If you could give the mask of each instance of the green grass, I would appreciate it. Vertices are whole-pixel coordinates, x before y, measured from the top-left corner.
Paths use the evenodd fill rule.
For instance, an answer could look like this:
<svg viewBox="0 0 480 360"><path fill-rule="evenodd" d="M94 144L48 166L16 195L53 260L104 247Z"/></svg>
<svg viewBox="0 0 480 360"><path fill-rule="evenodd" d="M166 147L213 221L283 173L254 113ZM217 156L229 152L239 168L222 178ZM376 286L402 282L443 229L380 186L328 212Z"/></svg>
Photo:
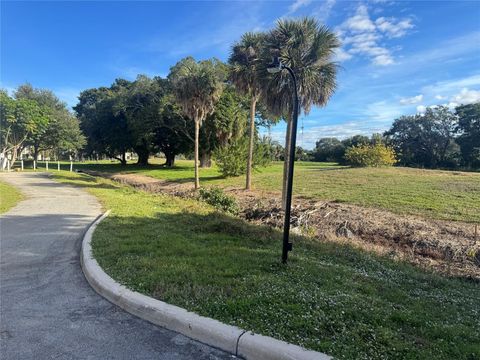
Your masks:
<svg viewBox="0 0 480 360"><path fill-rule="evenodd" d="M108 181L66 172L56 174L58 180L82 187L97 196L112 213L95 231L93 241L94 255L106 272L129 288L227 323L333 355L340 359L480 359L480 284L471 280L447 278L347 246L317 242L312 239L296 237L289 264L285 266L279 263L281 234L267 227L251 225L239 219L215 212L207 204L163 195L153 195Z"/></svg>
<svg viewBox="0 0 480 360"><path fill-rule="evenodd" d="M480 173L414 169L410 168L352 168L340 167L333 163L299 162L295 169L294 194L314 199L334 201L384 209L401 214L411 214L429 218L473 222L480 222ZM110 172L128 172L139 173L161 179L179 182L193 182L193 166L191 161L179 161L174 169L161 168L158 164L145 167L130 164L122 168L118 163L95 163L76 164L75 168L87 168ZM253 183L255 188L261 190L281 190L282 163L275 163L254 173ZM232 186L240 187L244 186L244 176L233 178L222 178L217 169L213 167L209 169L200 169L202 185Z"/></svg>
<svg viewBox="0 0 480 360"><path fill-rule="evenodd" d="M14 187L0 180L0 214L7 212L11 208L15 206L23 197L21 193Z"/></svg>

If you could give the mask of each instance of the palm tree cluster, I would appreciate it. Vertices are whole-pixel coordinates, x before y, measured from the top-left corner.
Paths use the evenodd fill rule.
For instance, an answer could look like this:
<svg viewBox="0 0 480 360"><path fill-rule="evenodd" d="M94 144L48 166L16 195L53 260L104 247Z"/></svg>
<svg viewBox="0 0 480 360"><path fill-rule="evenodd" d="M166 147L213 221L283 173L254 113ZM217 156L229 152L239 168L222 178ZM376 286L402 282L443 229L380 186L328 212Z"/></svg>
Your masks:
<svg viewBox="0 0 480 360"><path fill-rule="evenodd" d="M216 59L198 61L191 57L184 58L171 68L167 79L140 76L133 82L117 78L112 86L85 90L80 95L78 104L74 108L88 140L87 147L93 155L104 154L126 163L125 153L131 149L138 155L139 164L146 165L150 154L154 151L165 152L168 164L173 164L175 153L190 152L190 145L194 142L195 178L195 188L199 187L199 168L210 163L210 155L215 147L226 148L226 143L231 143L231 149L239 149L239 155L228 153L222 159L233 159L246 171L246 190L252 187L252 167L258 163L258 156L262 151L257 136L256 124L273 123L282 119L287 122L287 130L284 160L288 163L293 105L293 85L287 73L281 72L274 74L268 73L267 68L274 57L292 69L297 79L300 111L307 115L313 105L324 106L335 90L337 67L332 58L339 42L335 34L312 18L280 19L274 28L265 32L247 32L232 46L227 65ZM206 133L215 134L217 145L210 146ZM215 122L215 130L209 128ZM288 181L284 172L284 182ZM242 134L248 134L247 140Z"/></svg>
<svg viewBox="0 0 480 360"><path fill-rule="evenodd" d="M313 105L325 106L337 87L336 78L338 66L333 60L335 51L340 45L337 36L325 26L319 24L315 19L306 17L298 20L290 19L282 19L278 21L275 28L268 32L256 33L247 33L233 46L229 60L231 66L230 79L239 91L249 96L251 100L250 117L250 144L247 171L246 188L251 189L251 162L253 151L253 138L255 127L255 108L258 101L262 102L268 111L275 116L283 118L287 123L287 129L285 143L284 194L287 181L287 168L291 138L291 128L293 109L293 84L289 78L289 74L282 72L271 74L266 71L267 67L274 57L278 57L281 62L291 68L297 79L300 111L307 115Z"/></svg>

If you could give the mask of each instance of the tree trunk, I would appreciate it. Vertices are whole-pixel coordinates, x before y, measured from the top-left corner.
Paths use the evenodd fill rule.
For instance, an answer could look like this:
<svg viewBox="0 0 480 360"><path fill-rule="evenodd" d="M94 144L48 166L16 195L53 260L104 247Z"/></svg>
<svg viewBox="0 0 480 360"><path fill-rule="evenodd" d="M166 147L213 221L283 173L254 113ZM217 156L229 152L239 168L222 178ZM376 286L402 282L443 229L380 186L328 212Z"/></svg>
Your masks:
<svg viewBox="0 0 480 360"><path fill-rule="evenodd" d="M135 152L137 153L138 157L137 165L145 166L148 165L148 161L150 153L147 147L145 146L140 146L135 148Z"/></svg>
<svg viewBox="0 0 480 360"><path fill-rule="evenodd" d="M212 164L211 157L211 153L209 152L202 152L200 155L200 167L203 168L210 168Z"/></svg>
<svg viewBox="0 0 480 360"><path fill-rule="evenodd" d="M122 166L126 166L127 163L126 158L126 153L124 150L122 153L121 164Z"/></svg>
<svg viewBox="0 0 480 360"><path fill-rule="evenodd" d="M251 181L253 161L254 140L255 134L255 109L257 100L255 96L253 96L251 102L250 114L250 118L249 149L247 162L246 181L246 190L251 190Z"/></svg>
<svg viewBox="0 0 480 360"><path fill-rule="evenodd" d="M33 160L38 161L39 150L39 146L36 144L33 146L34 148Z"/></svg>
<svg viewBox="0 0 480 360"><path fill-rule="evenodd" d="M195 189L197 189L200 187L199 178L199 167L198 169L199 163L199 124L200 126L198 119L195 119L195 132L194 153L194 162L195 182Z"/></svg>
<svg viewBox="0 0 480 360"><path fill-rule="evenodd" d="M166 159L165 165L168 167L173 167L174 165L175 159L175 155L174 153L166 152L168 153L164 153L166 158Z"/></svg>
<svg viewBox="0 0 480 360"><path fill-rule="evenodd" d="M287 126L285 144L284 168L283 174L282 193L282 209L285 210L286 204L286 192L288 180L288 169L289 159L291 155L290 152L291 135L291 123L292 123L291 119L287 119Z"/></svg>
<svg viewBox="0 0 480 360"><path fill-rule="evenodd" d="M18 147L14 147L12 151L12 158L10 166L10 168L13 168L13 166L18 155Z"/></svg>

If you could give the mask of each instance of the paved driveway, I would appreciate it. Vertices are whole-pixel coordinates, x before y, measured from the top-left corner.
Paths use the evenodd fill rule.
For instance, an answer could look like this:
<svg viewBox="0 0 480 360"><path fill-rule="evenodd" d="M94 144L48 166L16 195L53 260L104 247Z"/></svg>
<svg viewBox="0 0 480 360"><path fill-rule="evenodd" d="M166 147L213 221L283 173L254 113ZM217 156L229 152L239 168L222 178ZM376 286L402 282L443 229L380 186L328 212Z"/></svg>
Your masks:
<svg viewBox="0 0 480 360"><path fill-rule="evenodd" d="M81 270L79 259L81 237L86 228L102 211L94 197L78 189L57 183L40 173L9 173L0 175L1 179L18 187L28 197L0 218L0 359L190 359L232 359L230 355L187 338L177 333L152 325L125 312L96 294L86 281Z"/></svg>

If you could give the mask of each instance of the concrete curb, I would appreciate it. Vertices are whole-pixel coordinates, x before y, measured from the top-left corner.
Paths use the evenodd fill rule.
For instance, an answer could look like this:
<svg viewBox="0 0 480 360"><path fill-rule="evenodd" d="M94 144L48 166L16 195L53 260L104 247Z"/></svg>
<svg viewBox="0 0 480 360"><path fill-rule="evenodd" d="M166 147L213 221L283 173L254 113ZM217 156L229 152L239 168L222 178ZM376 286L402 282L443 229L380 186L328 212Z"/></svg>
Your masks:
<svg viewBox="0 0 480 360"><path fill-rule="evenodd" d="M201 342L249 360L326 360L331 358L325 354L308 350L273 338L251 333L234 326L224 324L216 320L198 315L176 306L160 301L130 290L116 282L103 271L92 255L91 240L96 227L104 218L108 216L110 211L108 211L95 220L86 232L83 239L81 251L81 266L87 280L97 293L126 311L152 323L177 332Z"/></svg>

